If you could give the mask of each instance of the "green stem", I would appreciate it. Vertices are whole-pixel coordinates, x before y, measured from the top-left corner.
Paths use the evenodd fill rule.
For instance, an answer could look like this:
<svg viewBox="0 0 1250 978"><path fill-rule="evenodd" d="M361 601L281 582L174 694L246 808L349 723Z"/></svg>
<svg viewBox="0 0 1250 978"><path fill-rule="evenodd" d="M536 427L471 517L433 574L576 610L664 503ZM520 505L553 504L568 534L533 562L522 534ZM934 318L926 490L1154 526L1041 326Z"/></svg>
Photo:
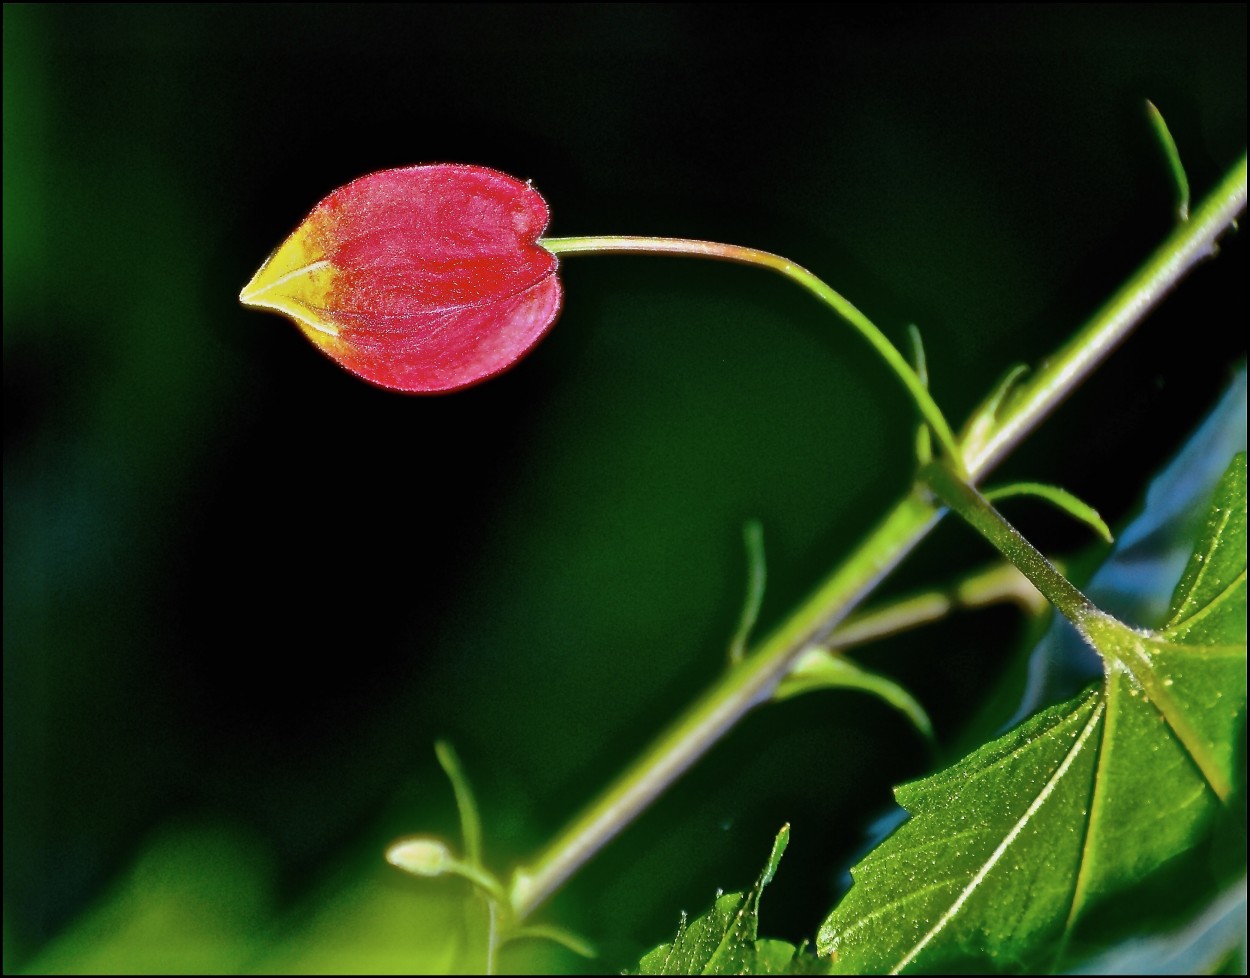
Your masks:
<svg viewBox="0 0 1250 978"><path fill-rule="evenodd" d="M807 645L824 639L921 540L936 522L939 513L926 492L909 492L848 558L746 659L719 679L705 694L529 863L516 871L511 888L511 905L518 920L529 915L691 765L755 705L765 700ZM1186 224L1178 226L1137 272L1068 343L1038 369L997 416L996 427L979 439L966 460L971 480L981 478L1048 415L1144 318L1151 308L1201 259L1213 254L1216 240L1245 207L1247 166L1244 154Z"/></svg>
<svg viewBox="0 0 1250 978"><path fill-rule="evenodd" d="M459 860L453 860L448 863L445 870L446 874L457 875L467 880L479 889L489 902L504 906L508 906L508 900L503 891L503 887L490 873L479 867Z"/></svg>
<svg viewBox="0 0 1250 978"><path fill-rule="evenodd" d="M962 459L955 436L949 424L916 371L876 325L858 309L827 284L808 270L781 256L752 248L692 239L625 236L592 236L542 239L539 244L556 255L583 254L623 254L668 255L708 258L761 267L777 272L811 292L858 331L885 360L887 364L908 390L926 422L933 430L949 459L962 469Z"/></svg>
<svg viewBox="0 0 1250 978"><path fill-rule="evenodd" d="M921 470L919 477L943 502L986 538L1007 560L1020 570L1049 601L1080 629L1097 610L1091 601L1076 588L979 492L942 462L931 462Z"/></svg>
<svg viewBox="0 0 1250 978"><path fill-rule="evenodd" d="M844 650L896 635L939 621L954 611L981 608L1000 603L1010 602L1031 613L1038 613L1046 607L1046 601L1016 567L1009 563L1002 563L964 578L951 586L906 596L851 616L826 639L829 648Z"/></svg>
<svg viewBox="0 0 1250 978"><path fill-rule="evenodd" d="M1022 382L999 415L996 428L974 446L964 445L968 471L977 479L994 467L1095 369L1194 266L1217 253L1217 240L1245 208L1247 191L1247 157L1243 154L1186 222L1179 225L1080 331L1039 367L1032 377Z"/></svg>
<svg viewBox="0 0 1250 978"><path fill-rule="evenodd" d="M510 890L515 917L524 918L683 773L753 707L768 700L798 653L828 633L916 543L935 518L936 509L924 496L915 493L903 501L821 588L754 652L729 671L697 701L529 864L517 870Z"/></svg>

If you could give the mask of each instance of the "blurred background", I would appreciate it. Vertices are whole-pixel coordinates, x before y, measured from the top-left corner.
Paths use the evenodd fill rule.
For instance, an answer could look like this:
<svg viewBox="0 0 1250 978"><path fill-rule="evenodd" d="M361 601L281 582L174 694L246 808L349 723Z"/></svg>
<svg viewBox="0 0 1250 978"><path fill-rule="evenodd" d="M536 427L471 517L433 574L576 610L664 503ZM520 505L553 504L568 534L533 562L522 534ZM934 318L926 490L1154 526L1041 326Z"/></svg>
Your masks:
<svg viewBox="0 0 1250 978"><path fill-rule="evenodd" d="M564 315L546 340L507 376L455 396L417 399L374 390L326 361L286 321L242 310L235 296L268 253L329 190L371 170L420 162L471 161L531 180L552 206L551 234L660 234L717 239L781 252L827 279L902 345L908 322L922 327L936 399L959 422L1011 364L1047 356L1172 227L1172 186L1142 109L1147 96L1164 112L1199 198L1245 148L1246 6L904 7L422 5L402 6L5 6L4 11L4 968L11 971L435 971L478 967L459 938L465 893L457 884L411 880L382 864L384 845L405 832L457 837L454 797L432 753L438 736L455 744L480 797L490 863L502 871L530 855L717 675L745 588L742 522L763 521L770 577L760 626L776 625L909 485L914 418L901 391L861 340L795 287L759 271L669 258L568 258ZM754 714L576 878L542 914L596 942L602 971L628 967L722 888L748 886L782 822L792 823L792 846L764 905L764 931L796 941L812 937L894 784L929 771L935 759L895 712L859 694L826 692ZM1122 526L1152 474L1215 401L1245 350L1245 239L1229 236L1220 259L1201 268L999 473L1063 484ZM945 761L1012 711L1010 674L1030 625L1003 608L965 616L865 652L861 659L915 689L933 716ZM881 594L938 582L989 558L972 534L943 525ZM1078 559L1089 551L1083 530L1024 505L1019 522L1046 551ZM508 951L505 969L578 971L582 961L532 942Z"/></svg>

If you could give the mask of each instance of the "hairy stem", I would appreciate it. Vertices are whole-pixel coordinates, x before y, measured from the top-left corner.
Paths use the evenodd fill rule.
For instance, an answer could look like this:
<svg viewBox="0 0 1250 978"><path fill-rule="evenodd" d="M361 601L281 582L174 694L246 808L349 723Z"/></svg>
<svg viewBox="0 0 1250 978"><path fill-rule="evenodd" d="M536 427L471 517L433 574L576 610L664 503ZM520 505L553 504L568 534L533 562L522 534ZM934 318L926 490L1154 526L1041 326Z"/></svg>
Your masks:
<svg viewBox="0 0 1250 978"><path fill-rule="evenodd" d="M1085 621L1098 611L1092 602L1076 588L979 492L941 462L931 462L922 469L919 477L942 501L982 535L1010 562L1021 571L1046 598L1079 629L1083 630Z"/></svg>
<svg viewBox="0 0 1250 978"><path fill-rule="evenodd" d="M896 505L838 569L739 665L727 672L538 855L514 874L510 897L516 918L525 918L699 758L752 707L766 699L807 645L823 640L923 538L937 521L938 510L926 489L913 489ZM970 481L978 480L1005 456L1087 377L1196 263L1214 254L1217 240L1245 207L1247 166L1244 154L1185 224L1181 224L1077 334L1041 366L996 414L992 428L963 449Z"/></svg>

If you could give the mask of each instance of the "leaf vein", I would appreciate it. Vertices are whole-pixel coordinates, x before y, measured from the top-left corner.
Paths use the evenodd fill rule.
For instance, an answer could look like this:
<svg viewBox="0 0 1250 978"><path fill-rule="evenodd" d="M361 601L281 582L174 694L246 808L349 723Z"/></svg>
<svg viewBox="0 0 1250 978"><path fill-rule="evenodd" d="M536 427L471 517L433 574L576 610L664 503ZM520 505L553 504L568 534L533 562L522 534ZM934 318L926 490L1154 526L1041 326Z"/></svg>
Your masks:
<svg viewBox="0 0 1250 978"><path fill-rule="evenodd" d="M1195 766L1207 785L1222 803L1226 801L1231 791L1231 785L1220 770L1207 744L1187 720L1184 712L1155 676L1152 660L1143 648L1137 647L1131 651L1145 669L1139 674L1125 658L1124 665L1135 682L1146 692L1148 700L1163 719Z"/></svg>
<svg viewBox="0 0 1250 978"><path fill-rule="evenodd" d="M1218 547L1219 542L1233 514L1233 507L1226 507L1218 526L1212 535L1212 546L1207 550L1197 573L1186 591L1182 607L1177 610L1182 610L1184 605L1188 605L1191 599L1198 591L1213 562L1210 558Z"/></svg>
<svg viewBox="0 0 1250 978"><path fill-rule="evenodd" d="M1184 626L1191 626L1200 621L1226 599L1231 597L1237 587L1246 581L1247 573L1244 568L1225 588L1203 607L1187 617L1179 619L1167 627L1166 634L1175 635Z"/></svg>
<svg viewBox="0 0 1250 978"><path fill-rule="evenodd" d="M1105 706L1105 702L1099 702L1080 734L1058 767L1023 814L949 908L941 916L933 926L889 973L898 974L913 961L930 942L950 923L1018 837L1033 816L1053 793L1058 784L1082 750L1102 716Z"/></svg>
<svg viewBox="0 0 1250 978"><path fill-rule="evenodd" d="M845 941L847 937L879 918L898 908L907 906L923 898L933 891L943 889L953 882L959 882L960 875L949 875L943 878L934 880L895 899L882 904L862 916L853 923L839 930L838 935L839 942Z"/></svg>

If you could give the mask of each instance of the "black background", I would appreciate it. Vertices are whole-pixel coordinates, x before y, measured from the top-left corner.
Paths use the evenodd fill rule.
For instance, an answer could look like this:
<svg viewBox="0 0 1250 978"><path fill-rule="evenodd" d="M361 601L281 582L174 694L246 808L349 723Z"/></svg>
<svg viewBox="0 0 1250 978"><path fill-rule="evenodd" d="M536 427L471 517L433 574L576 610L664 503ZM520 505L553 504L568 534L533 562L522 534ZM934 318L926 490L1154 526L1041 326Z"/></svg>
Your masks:
<svg viewBox="0 0 1250 978"><path fill-rule="evenodd" d="M330 189L371 170L421 162L472 161L531 180L553 208L553 235L641 233L710 238L779 251L822 275L902 344L909 321L923 329L936 397L960 420L1013 362L1041 359L1078 326L1171 228L1171 186L1142 108L1150 96L1166 114L1198 196L1244 151L1245 5L1055 7L423 6L6 6L4 11L5 733L5 966L37 966L168 825L206 825L247 838L252 860L270 867L270 912L316 921L346 878L389 890L398 905L419 886L378 869L383 844L404 831L454 832L454 806L430 747L438 735L455 742L481 795L491 861L502 869L531 853L717 674L743 589L742 521L764 521L771 577L761 625L774 626L907 487L913 419L903 394L858 338L791 285L754 270L648 257L568 259L562 320L531 356L503 378L451 398L408 398L371 389L325 361L285 323L240 309L236 293L266 255ZM549 914L600 943L608 970L627 966L721 887L746 885L782 821L793 824L793 846L766 904L766 931L795 941L811 935L843 884L842 872L895 784L929 769L925 747L885 706L852 694L819 694L752 717L572 883ZM1245 348L1244 243L1234 236L1002 470L1064 485L1122 521L1148 477L1210 405ZM883 646L870 661L919 692L949 750L994 687L1022 625L1003 609ZM889 587L921 586L988 557L970 534L944 526ZM281 946L316 938L279 927L257 937L244 967L313 967ZM1080 530L1026 507L1020 521L1046 550L1071 554L1087 544ZM435 967L401 949L351 966ZM513 967L578 968L575 958L519 956Z"/></svg>

